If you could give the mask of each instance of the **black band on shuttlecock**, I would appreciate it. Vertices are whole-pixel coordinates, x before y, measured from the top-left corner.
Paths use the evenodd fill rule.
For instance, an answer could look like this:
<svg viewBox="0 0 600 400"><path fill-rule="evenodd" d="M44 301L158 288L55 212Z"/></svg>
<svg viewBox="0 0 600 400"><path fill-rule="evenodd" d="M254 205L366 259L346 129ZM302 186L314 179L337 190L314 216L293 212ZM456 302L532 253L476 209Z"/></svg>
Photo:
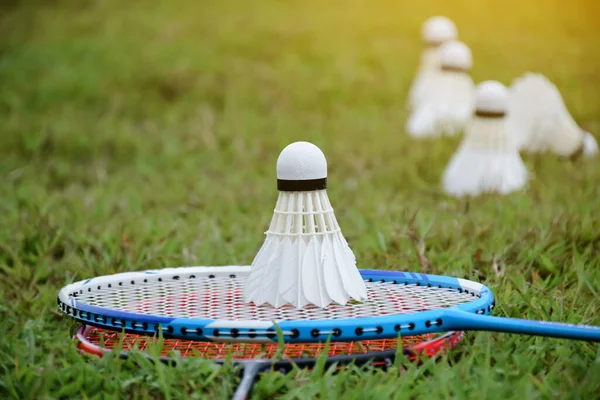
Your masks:
<svg viewBox="0 0 600 400"><path fill-rule="evenodd" d="M439 68L444 71L459 72L468 72L468 69L464 68L462 68L451 66L447 66L443 65Z"/></svg>
<svg viewBox="0 0 600 400"><path fill-rule="evenodd" d="M287 180L277 179L277 189L280 191L309 191L322 190L327 188L327 178L319 178L321 179L303 180Z"/></svg>
<svg viewBox="0 0 600 400"><path fill-rule="evenodd" d="M501 111L491 112L493 111L488 111L476 110L475 112L475 116L485 118L500 118L505 117L506 113Z"/></svg>

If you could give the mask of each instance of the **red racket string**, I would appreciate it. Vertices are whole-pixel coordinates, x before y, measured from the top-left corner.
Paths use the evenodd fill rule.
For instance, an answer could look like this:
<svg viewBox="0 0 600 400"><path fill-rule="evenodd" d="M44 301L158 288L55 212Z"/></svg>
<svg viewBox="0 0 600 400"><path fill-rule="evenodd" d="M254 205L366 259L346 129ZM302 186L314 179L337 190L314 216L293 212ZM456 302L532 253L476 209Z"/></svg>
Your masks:
<svg viewBox="0 0 600 400"><path fill-rule="evenodd" d="M230 355L236 360L253 359L259 357L265 359L271 358L280 352L280 346L276 343L261 344L253 343L226 343L193 341L177 339L163 339L161 352L161 356L167 356L174 351L179 352L182 358L191 357L197 357L221 360ZM111 331L92 327L88 327L77 333L78 346L81 350L98 355L102 355L104 351L119 348L125 351L137 350L144 351L150 345L158 343L157 338L141 335ZM447 348L452 348L463 336L463 332L453 332L445 335L433 334L401 338L402 347L409 350L409 359L414 359L423 354L433 355ZM330 342L328 350L328 356L364 354L389 350L395 350L398 346L398 339L381 339L364 341L344 342ZM326 349L326 343L299 343L284 345L283 357L292 359L305 358L315 358Z"/></svg>

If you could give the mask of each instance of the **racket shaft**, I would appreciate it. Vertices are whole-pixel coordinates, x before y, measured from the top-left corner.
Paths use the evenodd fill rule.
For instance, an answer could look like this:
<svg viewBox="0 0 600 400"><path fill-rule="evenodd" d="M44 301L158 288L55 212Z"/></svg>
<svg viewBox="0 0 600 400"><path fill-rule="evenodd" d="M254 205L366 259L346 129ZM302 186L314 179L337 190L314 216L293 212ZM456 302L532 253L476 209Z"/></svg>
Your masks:
<svg viewBox="0 0 600 400"><path fill-rule="evenodd" d="M514 333L570 339L598 342L600 341L600 327L593 326L541 321L526 320L513 318L497 317L470 313L458 310L446 310L442 313L443 325L448 330L452 330L456 329L463 330L493 331L498 332Z"/></svg>
<svg viewBox="0 0 600 400"><path fill-rule="evenodd" d="M262 371L269 368L270 363L267 361L246 361L244 365L242 376L242 378L231 400L246 400L254 384L258 374Z"/></svg>

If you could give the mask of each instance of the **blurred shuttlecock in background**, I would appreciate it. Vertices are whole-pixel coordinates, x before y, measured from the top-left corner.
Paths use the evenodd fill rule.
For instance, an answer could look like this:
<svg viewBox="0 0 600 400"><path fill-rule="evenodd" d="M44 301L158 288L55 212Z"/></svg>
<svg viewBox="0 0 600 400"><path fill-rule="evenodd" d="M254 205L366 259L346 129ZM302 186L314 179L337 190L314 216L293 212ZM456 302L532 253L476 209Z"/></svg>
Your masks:
<svg viewBox="0 0 600 400"><path fill-rule="evenodd" d="M429 18L423 25L422 30L422 37L427 47L423 50L420 62L414 82L412 84L409 95L408 104L410 108L416 107L423 94L423 91L429 78L439 70L440 62L440 46L446 42L457 38L457 30L453 21L446 17L439 16Z"/></svg>
<svg viewBox="0 0 600 400"><path fill-rule="evenodd" d="M356 259L342 234L326 192L327 174L327 163L323 152L316 146L307 142L297 142L289 145L281 152L277 162L277 174L279 195L265 242L254 260L244 288L245 301L260 305L267 303L277 308L287 304L300 308L308 304L325 307L332 303L345 304L351 299L366 300L367 296L366 286L356 266Z"/></svg>
<svg viewBox="0 0 600 400"><path fill-rule="evenodd" d="M594 137L580 128L569 113L556 86L541 74L528 73L514 80L511 86L509 109L507 121L507 129L520 149L531 152L544 152L549 151L562 156L570 156L580 151L587 156L592 156L598 154L598 146Z"/></svg>
<svg viewBox="0 0 600 400"><path fill-rule="evenodd" d="M583 154L588 157L596 156L599 152L599 149L598 144L594 136L591 135L591 133L584 131L583 144Z"/></svg>
<svg viewBox="0 0 600 400"><path fill-rule="evenodd" d="M466 124L471 118L473 112L474 94L474 84L469 74L472 64L472 55L470 50L464 43L457 41L444 43L441 47L439 72L433 75L426 84L425 94L407 120L406 129L409 134L414 137L429 137L443 135L453 135L463 130Z"/></svg>
<svg viewBox="0 0 600 400"><path fill-rule="evenodd" d="M494 192L505 194L522 188L526 185L528 178L527 171L520 157L516 146L511 137L505 129L506 113L508 106L509 94L507 88L502 84L496 81L487 81L477 85L475 100L475 114L465 130L465 136L458 151L454 154L443 176L443 187L446 193L456 196L471 195L475 196L485 192Z"/></svg>

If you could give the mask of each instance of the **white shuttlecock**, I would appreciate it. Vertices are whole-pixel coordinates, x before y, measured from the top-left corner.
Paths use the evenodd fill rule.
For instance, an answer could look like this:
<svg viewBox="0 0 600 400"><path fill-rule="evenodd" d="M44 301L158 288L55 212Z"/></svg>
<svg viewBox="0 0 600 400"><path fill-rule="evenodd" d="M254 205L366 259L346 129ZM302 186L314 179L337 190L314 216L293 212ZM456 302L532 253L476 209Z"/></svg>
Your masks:
<svg viewBox="0 0 600 400"><path fill-rule="evenodd" d="M254 260L244 288L244 300L259 305L266 303L278 308L288 303L299 308L312 304L323 308L332 303L345 304L351 299L367 300L366 286L356 266L356 259L342 234L326 192L327 174L327 163L323 153L316 145L306 142L298 142L288 145L281 153L277 162L277 172L279 196L265 242Z"/></svg>
<svg viewBox="0 0 600 400"><path fill-rule="evenodd" d="M472 57L470 49L463 43L458 41L445 42L441 47L440 71L433 75L429 81L425 90L427 94L412 111L407 121L406 130L411 136L419 138L424 137L433 137L443 135L453 135L462 131L467 123L471 118L473 112L474 96L474 84L469 74L472 64Z"/></svg>
<svg viewBox="0 0 600 400"><path fill-rule="evenodd" d="M443 176L443 187L446 193L455 196L471 195L475 196L485 192L494 192L505 194L522 188L526 185L528 178L527 170L520 157L516 146L507 132L505 126L509 95L506 87L497 81L487 81L477 85L475 100L475 114L465 130L465 136L458 151L454 154Z"/></svg>
<svg viewBox="0 0 600 400"><path fill-rule="evenodd" d="M440 16L428 18L424 24L422 30L422 37L427 47L422 53L420 62L415 79L411 86L409 94L408 104L411 109L416 107L420 98L425 97L424 89L429 78L439 70L440 62L440 46L445 42L457 39L457 30L453 21L446 17Z"/></svg>
<svg viewBox="0 0 600 400"><path fill-rule="evenodd" d="M568 111L556 86L541 74L528 73L523 76L514 80L511 86L510 101L507 123L507 128L519 148L531 152L544 152L549 151L562 156L569 156L580 151L587 156L592 156L598 154L598 145L593 136L579 127Z"/></svg>
<svg viewBox="0 0 600 400"><path fill-rule="evenodd" d="M597 155L599 153L599 149L598 144L595 138L588 132L584 132L583 145L583 155L589 157Z"/></svg>

